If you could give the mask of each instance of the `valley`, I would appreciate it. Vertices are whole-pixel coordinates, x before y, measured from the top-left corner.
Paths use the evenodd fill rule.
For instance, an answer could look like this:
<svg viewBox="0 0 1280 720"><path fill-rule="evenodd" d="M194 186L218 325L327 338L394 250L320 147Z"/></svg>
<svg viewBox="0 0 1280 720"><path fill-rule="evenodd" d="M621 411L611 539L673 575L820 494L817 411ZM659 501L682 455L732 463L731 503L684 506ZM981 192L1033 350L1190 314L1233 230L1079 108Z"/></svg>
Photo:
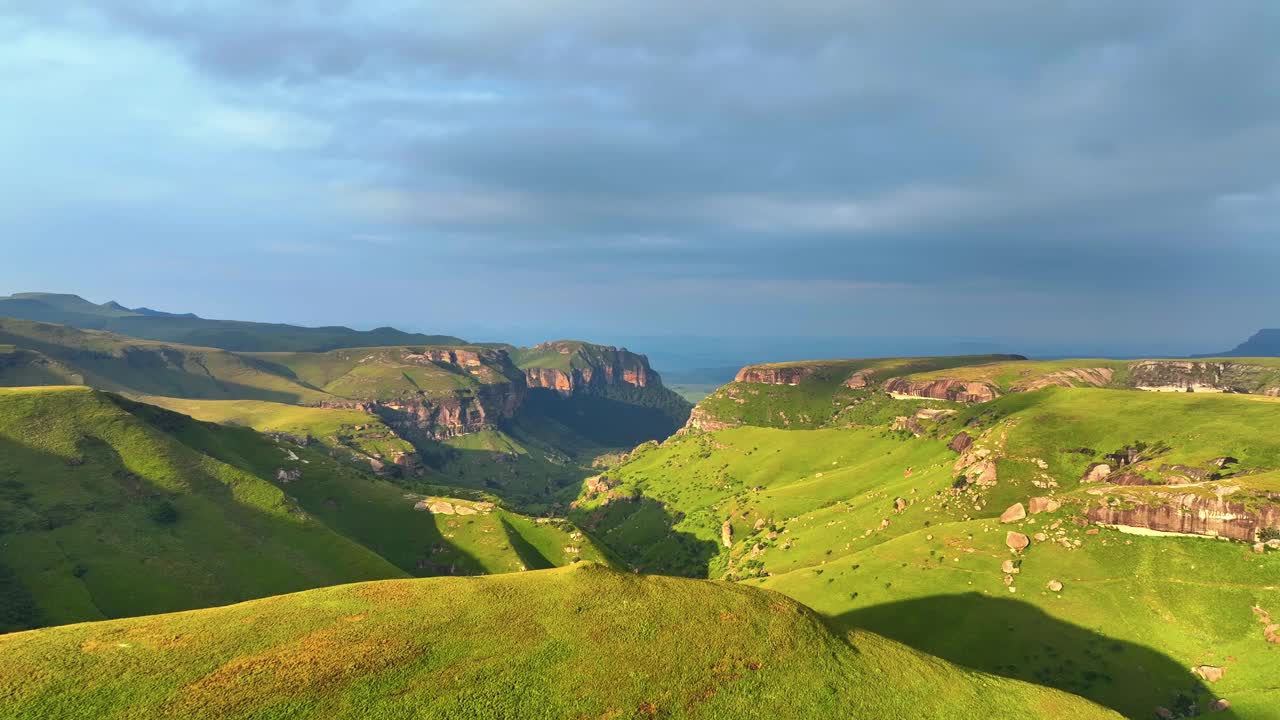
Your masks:
<svg viewBox="0 0 1280 720"><path fill-rule="evenodd" d="M471 668L430 700L433 716L460 716L480 701L501 717L515 711L486 688L501 644L537 696L535 716L653 711L679 717L750 717L758 702L784 718L854 707L877 714L911 706L914 717L1188 717L1213 710L1225 717L1265 717L1280 701L1272 679L1280 659L1280 481L1280 359L1262 358L1031 360L1011 354L754 364L690 408L637 353L588 343L399 345L280 351L203 347L31 320L0 319L0 631L0 645L15 662L0 687L30 717L69 705L68 685L22 673L69 644L95 648L63 670L94 688L78 705L104 717L129 715L246 717L285 708L340 718L364 708L392 717L386 688L411 693L427 678ZM631 680L579 698L537 676L567 672L590 676L642 636L649 652L712 668L687 677L646 656L633 659ZM246 663L266 669L231 694L206 692ZM213 637L208 629L234 621L278 631ZM714 643L687 639L700 621L724 628ZM869 677L893 676L892 697L869 694ZM817 683L829 691L796 697L779 689ZM536 640L517 642L504 628L538 627ZM446 631L454 638L438 648L413 639ZM157 663L185 668L176 675L148 676Z"/></svg>

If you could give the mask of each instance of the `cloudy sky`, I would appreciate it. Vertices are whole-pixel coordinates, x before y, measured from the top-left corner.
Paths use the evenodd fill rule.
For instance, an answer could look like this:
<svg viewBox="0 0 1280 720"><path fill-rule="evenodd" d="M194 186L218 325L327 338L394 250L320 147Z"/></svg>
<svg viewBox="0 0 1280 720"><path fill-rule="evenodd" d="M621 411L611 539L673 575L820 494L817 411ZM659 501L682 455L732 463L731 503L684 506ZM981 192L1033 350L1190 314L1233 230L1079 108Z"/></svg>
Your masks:
<svg viewBox="0 0 1280 720"><path fill-rule="evenodd" d="M1173 340L1209 350L1280 322L1280 4L1264 0L1046 1L1035 0L903 1L493 0L422 2L317 0L44 2L0 0L0 291L54 290L212 316L432 330L480 339L635 335L988 337L1089 342Z"/></svg>

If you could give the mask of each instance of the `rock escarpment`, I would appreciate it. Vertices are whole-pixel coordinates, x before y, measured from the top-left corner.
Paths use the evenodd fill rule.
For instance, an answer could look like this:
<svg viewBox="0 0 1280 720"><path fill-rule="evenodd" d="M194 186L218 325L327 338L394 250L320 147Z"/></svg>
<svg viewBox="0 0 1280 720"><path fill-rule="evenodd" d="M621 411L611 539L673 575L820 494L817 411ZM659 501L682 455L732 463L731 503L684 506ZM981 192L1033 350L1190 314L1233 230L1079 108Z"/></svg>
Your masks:
<svg viewBox="0 0 1280 720"><path fill-rule="evenodd" d="M797 385L806 378L814 374L816 368L800 365L756 365L742 368L735 377L735 382L754 383L776 385Z"/></svg>
<svg viewBox="0 0 1280 720"><path fill-rule="evenodd" d="M567 356L561 367L548 365L522 365L527 387L551 389L564 396L622 387L643 388L662 385L660 377L650 366L646 356L615 347L599 346L570 341L557 341L534 346L529 353L544 356L549 353Z"/></svg>
<svg viewBox="0 0 1280 720"><path fill-rule="evenodd" d="M1219 361L1146 360L1134 363L1130 367L1131 384L1141 390L1162 391L1232 393L1261 394L1280 397L1280 369L1251 364Z"/></svg>
<svg viewBox="0 0 1280 720"><path fill-rule="evenodd" d="M914 380L908 376L888 379L883 386L885 391L896 397L909 398L925 398L967 403L980 403L996 399L998 393L991 384L983 382L971 382L947 379L931 380Z"/></svg>
<svg viewBox="0 0 1280 720"><path fill-rule="evenodd" d="M1086 512L1089 520L1103 524L1142 528L1157 531L1221 537L1253 543L1261 529L1280 526L1280 494L1273 498L1273 502L1246 502L1222 496L1212 497L1189 493L1165 492L1154 492L1142 502L1121 502L1114 505L1104 502L1089 507Z"/></svg>

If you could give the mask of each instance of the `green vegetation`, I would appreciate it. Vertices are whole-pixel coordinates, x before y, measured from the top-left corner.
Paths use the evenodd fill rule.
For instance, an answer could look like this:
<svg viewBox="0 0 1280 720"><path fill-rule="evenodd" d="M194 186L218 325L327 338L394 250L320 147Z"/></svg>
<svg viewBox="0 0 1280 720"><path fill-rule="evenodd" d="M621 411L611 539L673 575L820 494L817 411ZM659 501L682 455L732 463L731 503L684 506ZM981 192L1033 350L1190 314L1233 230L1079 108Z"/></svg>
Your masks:
<svg viewBox="0 0 1280 720"><path fill-rule="evenodd" d="M5 317L65 325L90 330L105 330L138 338L237 351L319 352L337 348L397 345L463 345L464 341L456 337L407 333L388 327L367 331L359 331L344 327L299 327L285 324L203 319L190 314L163 313L143 308L132 310L112 302L96 305L77 296L46 293L23 293L0 298L0 317Z"/></svg>
<svg viewBox="0 0 1280 720"><path fill-rule="evenodd" d="M1205 498L1224 497L1252 508L1274 502L1280 488L1280 439L1271 430L1280 421L1280 399L1242 395L1054 387L1008 395L983 405L896 401L867 392L850 390L821 376L794 386L736 383L742 389L759 389L733 405L739 419L777 425L778 398L817 408L816 390L824 381L836 398L866 392L860 407L881 407L885 412L836 413L818 430L749 426L693 433L641 448L607 473L611 490L582 496L574 518L630 565L647 571L735 579L791 595L822 613L839 627L864 627L976 669L1071 691L1138 718L1149 716L1156 706L1203 709L1217 697L1228 697L1240 717L1267 717L1280 698L1266 677L1280 659L1280 647L1267 643L1254 606L1274 614L1274 588L1280 586L1280 552L1254 553L1246 545L1200 538L1138 537L1105 530L1092 536L1076 523L1086 507L1108 502L1134 502L1171 492ZM1127 448L1141 448L1125 471L1155 485L1114 488L1079 481L1093 464ZM981 487L963 475L972 472L946 444L962 431L974 439L971 458L990 458L998 480ZM1009 506L1035 496L1053 496L1062 506L1055 511L1006 526L996 519ZM891 414L908 415L924 406L953 410L919 422L919 434L894 429ZM1004 548L1005 531L1046 532L1021 557ZM1186 671L1195 664L1229 667L1227 679L1206 685ZM1000 565L1006 558L1020 560L1020 573L1011 576L1016 592L1009 592ZM1061 592L1046 589L1050 579L1065 584ZM722 546L727 522L731 547Z"/></svg>
<svg viewBox="0 0 1280 720"><path fill-rule="evenodd" d="M450 489L419 482L410 490L330 457L321 449L268 438L248 429L202 423L168 411L82 388L0 389L0 571L14 577L13 588L0 595L0 615L7 629L207 606L354 580L420 575L493 573L563 565L583 559L605 561L608 555L566 521L536 520L514 513L482 495L460 500ZM423 501L447 503L447 513L426 510Z"/></svg>
<svg viewBox="0 0 1280 720"><path fill-rule="evenodd" d="M264 718L268 717L401 718L408 715L450 718L668 717L710 718L910 717L961 720L968 718L1103 718L1115 715L1070 695L1014 681L969 672L866 632L832 633L812 612L776 594L725 584L629 575L585 564L577 568L485 578L388 581L336 587L181 614L54 628L0 637L0 694L13 718L98 717Z"/></svg>

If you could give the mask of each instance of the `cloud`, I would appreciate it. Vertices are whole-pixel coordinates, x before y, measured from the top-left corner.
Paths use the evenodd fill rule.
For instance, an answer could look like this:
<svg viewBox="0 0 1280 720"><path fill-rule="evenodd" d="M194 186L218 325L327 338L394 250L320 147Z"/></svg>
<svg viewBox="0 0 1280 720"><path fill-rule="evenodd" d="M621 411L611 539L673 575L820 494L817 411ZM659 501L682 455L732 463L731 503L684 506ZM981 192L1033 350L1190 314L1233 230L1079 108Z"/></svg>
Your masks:
<svg viewBox="0 0 1280 720"><path fill-rule="evenodd" d="M190 225L248 242L310 245L317 236L349 257L395 251L403 266L450 267L517 289L541 274L601 273L629 293L663 278L668 288L717 288L733 298L765 293L811 301L798 287L893 300L898 312L926 324L951 311L953 296L1002 285L1012 299L1038 293L1043 323L1081 326L1066 298L1083 295L1145 308L1171 303L1187 313L1222 307L1234 288L1262 286L1268 261L1280 261L1273 241L1280 133L1280 55L1274 52L1280 11L1252 0L1139 0L1135 2L1019 0L875 2L868 0L582 2L575 0L421 3L402 0L189 1L99 0L0 9L0 65L31 81L0 93L14 111L0 125L35 168L41 198L72 177L87 218L111 209L113 224L137 238L157 232L154 218L128 220L102 179L119 172L122 187L171 187L162 197ZM971 310L999 317L998 293L983 293ZM674 314L671 322L716 322L694 311ZM1233 322L1263 322L1263 310L1249 310ZM401 271L370 262L369 273ZM36 224L58 225L50 209Z"/></svg>

